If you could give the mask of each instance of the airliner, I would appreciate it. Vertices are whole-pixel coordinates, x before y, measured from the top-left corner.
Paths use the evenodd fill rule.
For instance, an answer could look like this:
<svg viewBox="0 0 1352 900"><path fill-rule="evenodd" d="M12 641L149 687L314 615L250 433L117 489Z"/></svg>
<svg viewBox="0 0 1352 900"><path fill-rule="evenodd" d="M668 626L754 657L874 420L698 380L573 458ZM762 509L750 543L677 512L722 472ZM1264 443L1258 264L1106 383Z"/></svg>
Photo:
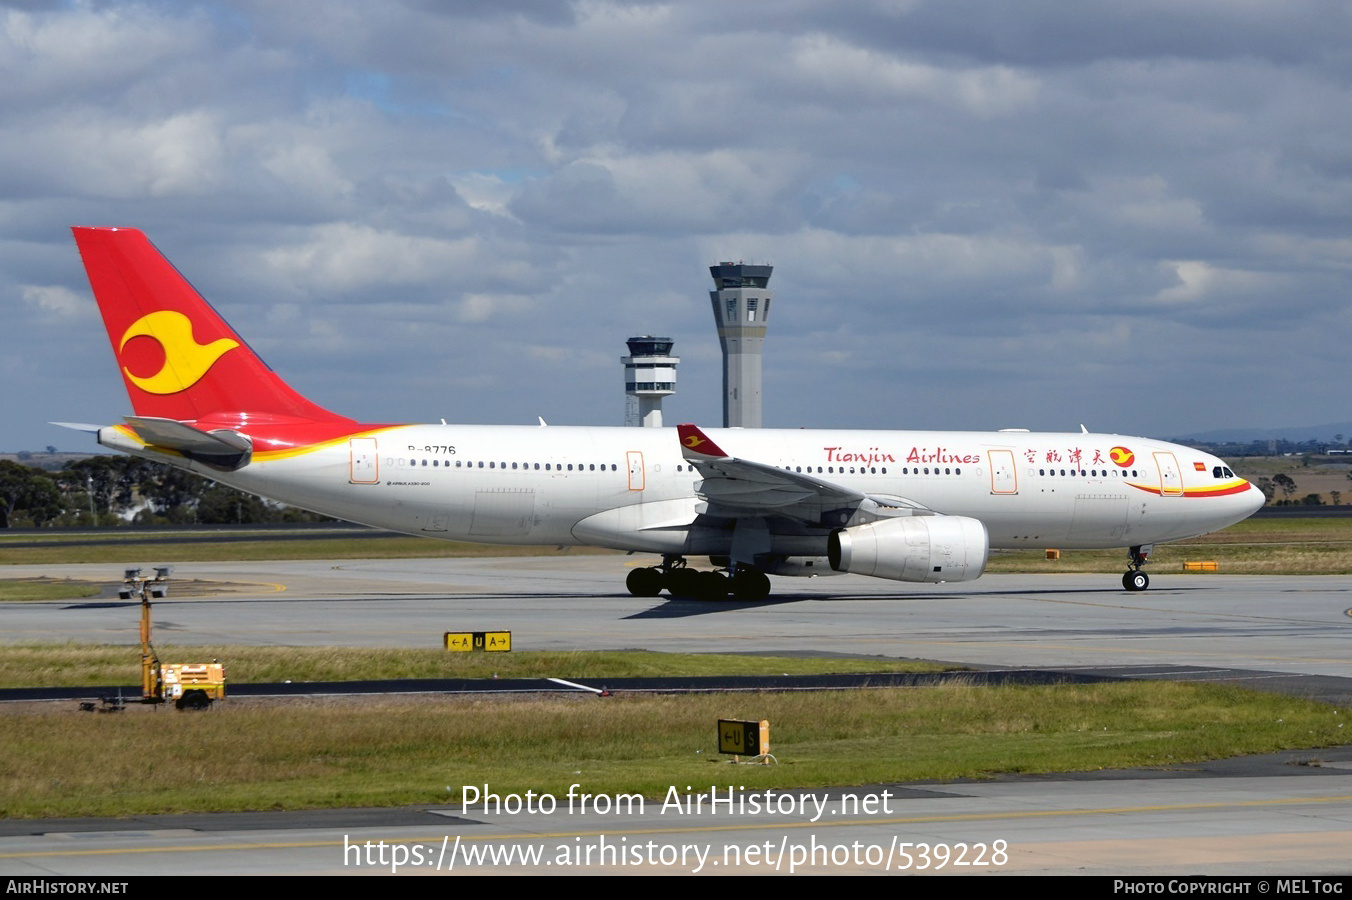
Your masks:
<svg viewBox="0 0 1352 900"><path fill-rule="evenodd" d="M991 549L1128 549L1124 589L1145 590L1150 581L1143 569L1155 544L1209 533L1245 519L1263 505L1265 496L1216 457L1187 447L1144 438L1092 433L966 432L657 428L362 423L326 410L297 393L264 363L141 232L132 228L72 229L134 410L121 423L104 427L71 425L94 433L104 447L173 465L264 498L382 529L449 540L518 545L586 545L656 555L661 562L629 571L626 586L634 596L761 600L771 593L770 577L852 573L911 583L962 582L983 575ZM688 564L692 557L708 557L712 571Z"/></svg>

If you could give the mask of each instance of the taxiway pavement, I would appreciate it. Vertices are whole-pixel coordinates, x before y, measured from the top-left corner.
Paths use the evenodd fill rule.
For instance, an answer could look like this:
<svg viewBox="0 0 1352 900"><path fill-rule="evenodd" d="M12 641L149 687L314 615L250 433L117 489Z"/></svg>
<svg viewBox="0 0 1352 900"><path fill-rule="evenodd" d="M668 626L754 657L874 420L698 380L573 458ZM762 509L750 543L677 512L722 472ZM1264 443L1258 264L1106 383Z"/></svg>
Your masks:
<svg viewBox="0 0 1352 900"><path fill-rule="evenodd" d="M517 650L632 649L679 652L840 653L938 659L991 667L1182 666L1259 670L1284 675L1352 676L1352 580L1339 576L1237 576L1156 572L1148 592L1125 593L1114 575L992 575L964 584L909 585L855 576L774 579L775 594L765 603L632 598L622 586L628 568L651 560L618 556L192 563L177 564L173 579L231 583L227 594L189 599L170 598L155 603L156 631L162 642L299 646L439 647L443 631L511 629ZM135 604L106 599L6 605L0 641L83 640L136 643L139 635ZM120 580L120 569L104 565L5 567L9 577L46 576Z"/></svg>
<svg viewBox="0 0 1352 900"><path fill-rule="evenodd" d="M1130 595L1112 575L990 575L967 585L911 586L855 577L776 579L773 599L757 604L633 598L622 587L627 567L648 562L619 556L532 558L178 564L173 577L233 585L218 596L160 600L155 606L157 637L165 643L438 647L444 630L511 630L516 649L642 649L687 652L874 655L942 659L984 667L1113 670L1125 676L1230 678L1333 699L1351 695L1352 586L1346 578L1152 573L1152 589ZM662 813L535 816L450 809L348 813L348 819L314 819L312 814L272 814L245 822L229 817L141 820L112 826L27 823L0 831L0 873L53 874L388 872L401 853L405 872L446 871L446 848L456 846L461 872L695 872L697 852L667 863L681 847L706 849L702 872L787 872L793 855L827 847L795 871L874 872L901 866L900 843L919 869L918 843L931 847L929 871L1109 874L1342 874L1352 873L1352 755L1344 749L1296 756L1261 767L1007 780L980 784L874 787L860 792L894 791L889 810L857 815L837 805L817 818L716 812L695 818ZM134 604L98 600L4 605L0 643L49 639L137 643ZM7 574L118 579L116 566L13 566ZM489 848L518 855L492 863L471 864L469 848ZM976 844L984 846L986 865L956 865L959 843L970 864ZM377 862L358 862L350 847L369 843ZM736 784L722 771L694 793ZM994 841L1006 841L1004 862L992 866ZM538 863L521 862L532 847L544 854ZM632 856L640 844L657 856ZM950 862L936 866L940 846Z"/></svg>

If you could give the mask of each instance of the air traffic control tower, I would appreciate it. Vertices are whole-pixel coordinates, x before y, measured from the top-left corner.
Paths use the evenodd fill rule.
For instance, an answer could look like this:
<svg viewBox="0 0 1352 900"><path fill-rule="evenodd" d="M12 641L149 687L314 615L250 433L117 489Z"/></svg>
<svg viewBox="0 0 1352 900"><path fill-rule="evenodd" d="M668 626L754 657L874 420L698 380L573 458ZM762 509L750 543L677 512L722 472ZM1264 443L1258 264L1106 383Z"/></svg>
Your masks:
<svg viewBox="0 0 1352 900"><path fill-rule="evenodd" d="M675 392L676 367L681 360L670 355L674 341L668 337L638 336L626 340L631 355L621 358L625 368L626 407L625 426L662 427L662 399Z"/></svg>
<svg viewBox="0 0 1352 900"><path fill-rule="evenodd" d="M710 294L723 354L723 423L724 427L762 427L762 353L772 292L767 288L773 266L722 262L709 268L716 288Z"/></svg>

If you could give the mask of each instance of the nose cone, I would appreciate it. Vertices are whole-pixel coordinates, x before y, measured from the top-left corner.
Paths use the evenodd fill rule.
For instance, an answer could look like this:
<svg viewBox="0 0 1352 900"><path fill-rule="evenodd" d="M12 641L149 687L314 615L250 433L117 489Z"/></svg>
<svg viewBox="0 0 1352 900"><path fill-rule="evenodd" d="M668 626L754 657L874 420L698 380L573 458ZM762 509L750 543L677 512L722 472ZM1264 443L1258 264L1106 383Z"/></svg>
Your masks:
<svg viewBox="0 0 1352 900"><path fill-rule="evenodd" d="M1266 504L1267 499L1263 492L1251 483L1248 483L1248 490L1235 495L1241 514L1241 519L1251 516Z"/></svg>
<svg viewBox="0 0 1352 900"><path fill-rule="evenodd" d="M1227 499L1231 502L1226 506L1226 510L1235 518L1229 523L1243 522L1262 508L1267 504L1267 497L1249 481L1244 481L1244 489L1233 493Z"/></svg>

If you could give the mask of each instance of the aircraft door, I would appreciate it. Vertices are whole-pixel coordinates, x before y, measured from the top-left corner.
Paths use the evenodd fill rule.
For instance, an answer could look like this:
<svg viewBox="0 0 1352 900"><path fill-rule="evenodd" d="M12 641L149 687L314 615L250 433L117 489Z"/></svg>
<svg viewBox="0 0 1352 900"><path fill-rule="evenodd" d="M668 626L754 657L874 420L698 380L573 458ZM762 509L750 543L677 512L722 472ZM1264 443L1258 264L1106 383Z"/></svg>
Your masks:
<svg viewBox="0 0 1352 900"><path fill-rule="evenodd" d="M350 483L357 484L375 484L379 482L377 447L377 442L375 438L364 437L349 439L350 454Z"/></svg>
<svg viewBox="0 0 1352 900"><path fill-rule="evenodd" d="M1181 480L1181 471L1175 455L1171 452L1158 451L1153 454L1160 476L1160 491L1162 497L1176 497L1184 495Z"/></svg>
<svg viewBox="0 0 1352 900"><path fill-rule="evenodd" d="M1017 480L1013 451L1007 450L989 450L988 455L991 472L991 494L1008 494L1012 495L1018 493Z"/></svg>
<svg viewBox="0 0 1352 900"><path fill-rule="evenodd" d="M646 479L642 451L627 451L628 479L628 490L633 491L644 491L646 484Z"/></svg>

